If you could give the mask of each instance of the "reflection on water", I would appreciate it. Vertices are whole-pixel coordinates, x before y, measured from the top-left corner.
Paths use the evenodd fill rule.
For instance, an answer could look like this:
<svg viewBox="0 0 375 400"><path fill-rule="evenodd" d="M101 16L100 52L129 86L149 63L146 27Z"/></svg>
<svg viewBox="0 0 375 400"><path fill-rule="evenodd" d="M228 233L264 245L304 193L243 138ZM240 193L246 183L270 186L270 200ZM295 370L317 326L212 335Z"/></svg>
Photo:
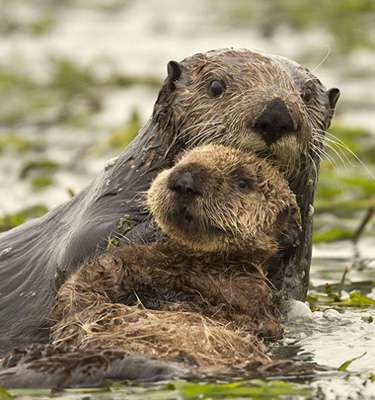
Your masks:
<svg viewBox="0 0 375 400"><path fill-rule="evenodd" d="M375 357L375 307L362 308L340 307L335 309L327 306L313 312L313 320L298 322L285 326L285 338L274 349L274 353L279 356L316 363L328 368L327 372L317 374L311 385L321 393L322 399L375 398L375 385L368 377L374 373ZM341 281L344 269L352 265L354 260L360 256L362 261L361 268L352 267L346 277L345 290L349 292L353 290L359 290L363 293L368 293L373 298L374 294L375 274L375 240L362 240L356 249L350 242L338 243L315 247L311 276L312 287L322 292L326 283L337 284ZM337 371L343 363L356 357L360 357L348 366L349 373Z"/></svg>
<svg viewBox="0 0 375 400"><path fill-rule="evenodd" d="M324 245L314 246L313 251L313 262L311 270L311 280L313 285L323 285L326 283L335 283L340 282L345 268L349 268L348 279L354 282L359 282L368 281L368 292L375 281L375 240L369 238L362 240L356 245L349 241L338 242ZM363 285L360 285L360 290L364 289Z"/></svg>

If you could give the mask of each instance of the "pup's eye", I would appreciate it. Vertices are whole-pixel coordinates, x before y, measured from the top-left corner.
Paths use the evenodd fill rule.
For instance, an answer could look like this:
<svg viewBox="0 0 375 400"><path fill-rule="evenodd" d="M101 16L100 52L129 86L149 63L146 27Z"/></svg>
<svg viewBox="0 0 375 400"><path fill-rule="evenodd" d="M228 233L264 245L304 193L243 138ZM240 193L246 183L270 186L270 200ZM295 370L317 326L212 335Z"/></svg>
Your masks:
<svg viewBox="0 0 375 400"><path fill-rule="evenodd" d="M307 87L302 90L300 95L305 104L307 104L311 101L313 96L313 92L311 88Z"/></svg>
<svg viewBox="0 0 375 400"><path fill-rule="evenodd" d="M212 80L214 81L211 81L208 88L208 92L211 97L219 97L225 90L225 83L222 81L216 80Z"/></svg>
<svg viewBox="0 0 375 400"><path fill-rule="evenodd" d="M250 189L250 185L248 181L244 179L240 179L238 182L238 188L241 190L245 190Z"/></svg>

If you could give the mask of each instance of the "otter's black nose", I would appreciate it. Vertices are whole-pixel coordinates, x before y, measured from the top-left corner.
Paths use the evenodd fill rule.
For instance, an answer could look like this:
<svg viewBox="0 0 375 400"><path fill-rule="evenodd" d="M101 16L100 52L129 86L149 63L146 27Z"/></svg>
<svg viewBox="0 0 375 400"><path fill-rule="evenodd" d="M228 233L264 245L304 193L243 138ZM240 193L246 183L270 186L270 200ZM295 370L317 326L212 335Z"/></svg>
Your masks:
<svg viewBox="0 0 375 400"><path fill-rule="evenodd" d="M267 106L260 116L255 122L253 128L256 132L260 134L267 144L268 145L272 144L285 134L291 132L295 131L294 123L287 108L285 104L282 100L278 99L273 99Z"/></svg>
<svg viewBox="0 0 375 400"><path fill-rule="evenodd" d="M184 173L174 174L169 181L168 185L169 189L181 195L194 196L200 194L200 190L198 188L193 176L191 172L182 172Z"/></svg>

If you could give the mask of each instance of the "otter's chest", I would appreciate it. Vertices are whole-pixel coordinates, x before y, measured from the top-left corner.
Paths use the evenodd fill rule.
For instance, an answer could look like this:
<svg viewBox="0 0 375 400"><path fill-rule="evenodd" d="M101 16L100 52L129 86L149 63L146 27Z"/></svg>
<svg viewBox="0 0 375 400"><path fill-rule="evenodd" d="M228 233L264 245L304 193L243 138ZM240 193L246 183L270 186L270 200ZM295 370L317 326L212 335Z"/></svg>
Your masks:
<svg viewBox="0 0 375 400"><path fill-rule="evenodd" d="M134 280L131 286L121 297L121 302L127 305L133 305L140 302L147 308L154 309L164 309L170 307L174 307L178 304L183 305L186 309L200 311L213 307L224 307L234 309L238 311L248 310L251 305L251 295L263 280L259 273L250 272L243 268L235 268L231 266L214 266L201 263L190 263L184 268L160 268L156 267L151 271L146 283L144 279Z"/></svg>

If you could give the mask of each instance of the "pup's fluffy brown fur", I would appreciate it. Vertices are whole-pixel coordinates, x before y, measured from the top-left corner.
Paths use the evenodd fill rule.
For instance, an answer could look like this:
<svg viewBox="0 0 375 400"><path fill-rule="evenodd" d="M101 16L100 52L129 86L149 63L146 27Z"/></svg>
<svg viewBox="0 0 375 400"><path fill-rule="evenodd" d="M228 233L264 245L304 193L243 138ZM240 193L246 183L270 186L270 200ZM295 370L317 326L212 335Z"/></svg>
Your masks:
<svg viewBox="0 0 375 400"><path fill-rule="evenodd" d="M155 180L147 194L147 205L161 229L168 237L165 242L148 245L129 245L88 261L65 283L58 293L52 318L57 322L52 331L53 343L57 345L72 345L80 348L109 347L138 352L168 360L187 361L199 366L220 366L256 362L265 363L269 361L259 334L277 336L280 332L277 309L273 303L271 290L268 285L263 265L277 250L277 242L299 229L299 215L295 199L281 175L265 161L253 155L221 146L209 145L190 151L172 168L161 173ZM188 191L181 183L187 175L189 179Z"/></svg>

